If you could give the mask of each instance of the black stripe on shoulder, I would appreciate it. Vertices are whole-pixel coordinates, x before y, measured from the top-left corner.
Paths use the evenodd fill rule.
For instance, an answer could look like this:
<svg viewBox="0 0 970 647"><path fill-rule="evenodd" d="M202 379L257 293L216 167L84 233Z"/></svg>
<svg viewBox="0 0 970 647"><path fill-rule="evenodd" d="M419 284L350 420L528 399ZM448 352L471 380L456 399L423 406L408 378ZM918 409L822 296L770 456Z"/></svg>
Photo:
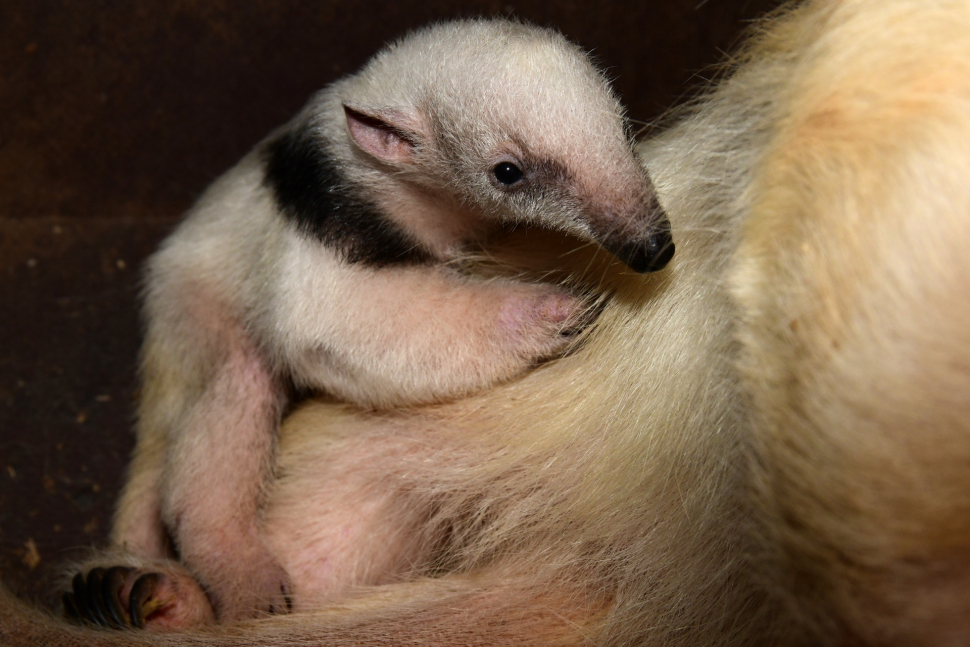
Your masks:
<svg viewBox="0 0 970 647"><path fill-rule="evenodd" d="M305 124L285 133L268 144L264 152L265 172L264 182L272 190L281 213L305 235L313 237L342 255L348 263L358 263L378 268L387 266L425 264L435 260L432 254L398 225L384 217L372 203L353 195L354 188L344 180L321 142L313 134L309 125Z"/></svg>

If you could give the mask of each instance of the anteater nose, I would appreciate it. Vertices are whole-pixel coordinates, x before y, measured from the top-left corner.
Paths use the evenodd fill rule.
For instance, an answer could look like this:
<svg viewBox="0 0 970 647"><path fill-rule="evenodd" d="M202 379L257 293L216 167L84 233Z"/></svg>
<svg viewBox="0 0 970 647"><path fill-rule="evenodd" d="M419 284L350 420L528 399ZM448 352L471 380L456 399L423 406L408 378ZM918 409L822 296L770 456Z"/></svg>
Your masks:
<svg viewBox="0 0 970 647"><path fill-rule="evenodd" d="M669 227L663 227L650 235L640 240L628 242L622 245L615 253L617 257L634 271L640 273L659 271L665 267L673 257L675 250Z"/></svg>

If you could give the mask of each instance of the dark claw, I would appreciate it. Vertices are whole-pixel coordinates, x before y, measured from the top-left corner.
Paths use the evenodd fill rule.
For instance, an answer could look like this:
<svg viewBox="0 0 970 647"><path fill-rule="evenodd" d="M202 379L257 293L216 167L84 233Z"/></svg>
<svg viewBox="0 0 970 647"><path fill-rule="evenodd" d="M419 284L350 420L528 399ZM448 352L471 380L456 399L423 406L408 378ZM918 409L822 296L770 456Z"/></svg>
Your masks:
<svg viewBox="0 0 970 647"><path fill-rule="evenodd" d="M77 573L72 580L73 599L80 619L84 622L92 624L99 625L99 615L93 607L88 591L88 588L83 573Z"/></svg>
<svg viewBox="0 0 970 647"><path fill-rule="evenodd" d="M73 622L77 623L81 623L81 617L74 599L73 593L69 592L65 592L62 597L62 603L64 608L64 612L67 618Z"/></svg>
<svg viewBox="0 0 970 647"><path fill-rule="evenodd" d="M130 621L121 604L119 596L127 578L132 569L119 566L115 566L105 571L102 577L101 597L104 608L104 614L111 625L117 628L130 627Z"/></svg>
<svg viewBox="0 0 970 647"><path fill-rule="evenodd" d="M285 613L291 613L293 608L292 600L287 591L285 584L280 584L280 590L285 606ZM275 615L277 612L276 605L270 604L268 611L270 615ZM283 608L278 611L283 614Z"/></svg>
<svg viewBox="0 0 970 647"><path fill-rule="evenodd" d="M126 567L116 566L106 569L98 567L91 570L86 577L81 573L76 574L72 580L72 591L63 594L62 600L65 615L73 621L110 629L125 629L133 626L133 621L126 612L120 599L120 593L133 569ZM147 594L144 582L138 595L142 606L155 587L154 582L149 588ZM135 626L144 627L144 610L139 606L141 624ZM144 580L146 576L142 576L135 585Z"/></svg>
<svg viewBox="0 0 970 647"><path fill-rule="evenodd" d="M278 611L274 604L269 604L268 612L270 615L274 615L278 613L291 613L293 608L291 599L287 591L285 584L281 583L279 589L285 605L285 611L281 607Z"/></svg>
<svg viewBox="0 0 970 647"><path fill-rule="evenodd" d="M102 579L105 569L99 567L91 570L88 575L85 588L86 604L92 613L92 621L96 624L103 627L111 627L103 608L102 591Z"/></svg>
<svg viewBox="0 0 970 647"><path fill-rule="evenodd" d="M138 578L133 586L129 596L129 610L131 621L131 625L142 630L145 626L146 608L146 603L150 600L156 589L159 583L159 577L157 573L148 573ZM150 614L154 609L148 611L150 616Z"/></svg>
<svg viewBox="0 0 970 647"><path fill-rule="evenodd" d="M81 594L85 588L83 574L77 573L72 579L72 591L64 595L70 596L79 620L83 621L87 621L87 611L83 601L83 597Z"/></svg>

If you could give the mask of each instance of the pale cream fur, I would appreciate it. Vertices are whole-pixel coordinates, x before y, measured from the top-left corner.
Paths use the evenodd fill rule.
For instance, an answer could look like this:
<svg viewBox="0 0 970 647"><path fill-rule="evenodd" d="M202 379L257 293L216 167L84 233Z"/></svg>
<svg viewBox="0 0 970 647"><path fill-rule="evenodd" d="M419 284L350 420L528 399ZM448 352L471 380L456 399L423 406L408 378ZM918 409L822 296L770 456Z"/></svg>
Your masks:
<svg viewBox="0 0 970 647"><path fill-rule="evenodd" d="M269 541L288 565L314 562L306 548L333 531L305 518L311 508L326 518L343 501L367 513L362 536L343 545L343 566L361 588L344 587L330 600L318 566L307 566L296 603L314 611L209 633L154 638L143 644L533 645L963 645L970 641L970 327L970 256L970 3L966 0L819 0L780 14L755 32L733 71L673 129L646 144L642 151L677 235L678 254L666 274L645 278L608 272L604 281L616 291L592 333L578 352L482 396L431 409L378 415L313 403L290 417L280 447L280 476L268 501ZM10 603L0 606L0 635L11 641L101 645L142 644L138 635L90 632L50 623ZM330 501L325 487L331 477L351 479L352 490Z"/></svg>
<svg viewBox="0 0 970 647"><path fill-rule="evenodd" d="M970 326L970 257L965 253L970 237L970 7L967 1L920 2L915 0L869 3L860 0L807 7L791 15L762 40L761 49L790 53L792 80L778 92L776 112L783 116L759 166L729 285L740 308L741 370L754 411L755 484L775 586L782 586L801 623L822 628L819 634L804 636L806 645L840 639L879 645L964 645L970 643Z"/></svg>

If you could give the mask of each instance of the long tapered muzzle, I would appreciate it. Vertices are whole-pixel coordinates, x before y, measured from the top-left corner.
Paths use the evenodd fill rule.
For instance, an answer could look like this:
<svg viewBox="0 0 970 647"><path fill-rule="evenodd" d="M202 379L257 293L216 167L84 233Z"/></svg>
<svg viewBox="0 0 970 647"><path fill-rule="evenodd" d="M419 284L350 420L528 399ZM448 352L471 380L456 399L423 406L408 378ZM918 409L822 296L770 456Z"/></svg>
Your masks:
<svg viewBox="0 0 970 647"><path fill-rule="evenodd" d="M590 213L595 214L590 220L591 230L601 246L636 273L648 273L664 269L674 256L675 246L672 238L670 221L659 201L656 190L648 176L639 167L629 176L628 192L618 191L620 198L591 205Z"/></svg>
<svg viewBox="0 0 970 647"><path fill-rule="evenodd" d="M618 178L618 187L610 191L601 190L602 185L596 185L598 190L586 193L585 219L593 238L606 250L637 273L655 272L664 269L674 256L675 248L671 233L671 225L651 180L639 166L634 166L628 174L618 173L612 177Z"/></svg>

